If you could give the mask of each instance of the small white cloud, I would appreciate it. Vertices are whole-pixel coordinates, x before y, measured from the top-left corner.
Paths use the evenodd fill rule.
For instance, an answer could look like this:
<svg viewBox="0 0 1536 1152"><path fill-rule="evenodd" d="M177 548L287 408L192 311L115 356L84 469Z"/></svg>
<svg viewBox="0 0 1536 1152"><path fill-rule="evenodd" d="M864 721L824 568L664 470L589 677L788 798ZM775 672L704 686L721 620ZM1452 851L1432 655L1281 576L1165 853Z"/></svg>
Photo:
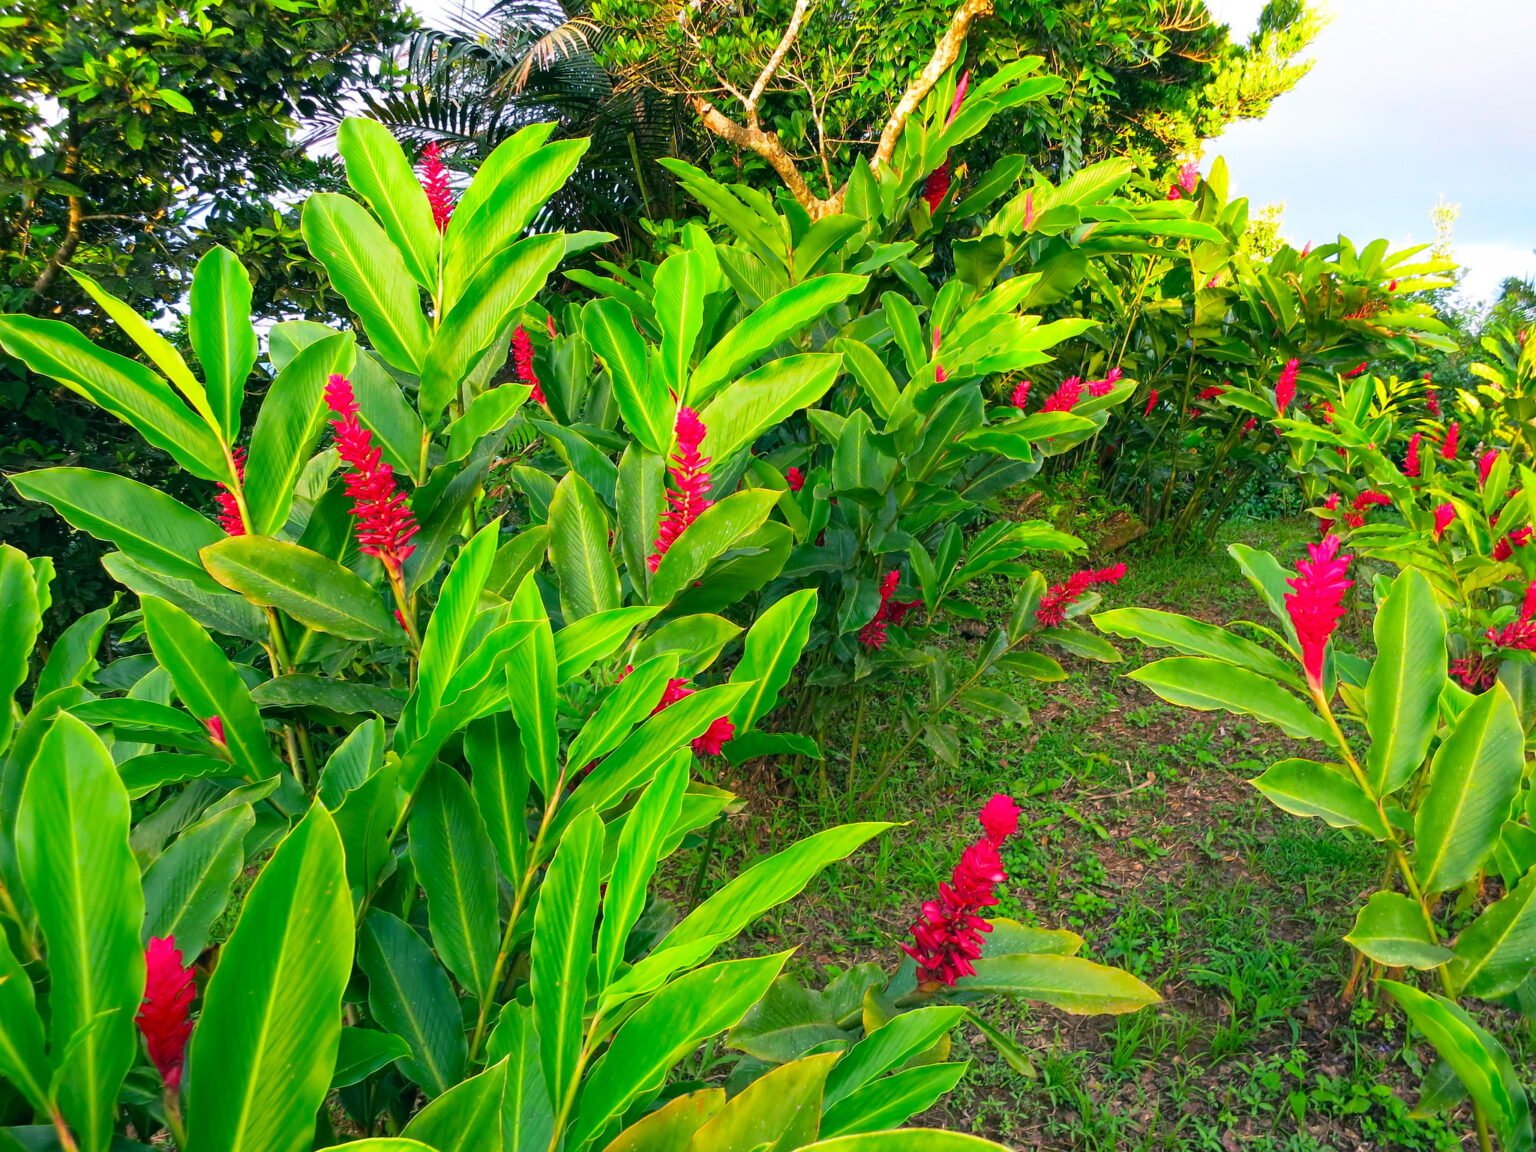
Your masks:
<svg viewBox="0 0 1536 1152"><path fill-rule="evenodd" d="M1509 277L1530 278L1536 277L1536 252L1518 245L1491 243L1469 243L1454 245L1454 256L1467 272L1460 284L1460 294L1470 300L1489 302L1496 296L1502 282Z"/></svg>

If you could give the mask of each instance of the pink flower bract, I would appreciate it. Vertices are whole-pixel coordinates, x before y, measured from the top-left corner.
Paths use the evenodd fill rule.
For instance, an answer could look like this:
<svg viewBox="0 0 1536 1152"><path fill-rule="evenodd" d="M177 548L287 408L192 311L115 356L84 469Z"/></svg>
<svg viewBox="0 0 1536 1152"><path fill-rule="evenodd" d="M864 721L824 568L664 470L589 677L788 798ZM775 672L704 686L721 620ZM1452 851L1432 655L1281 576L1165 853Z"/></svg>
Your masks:
<svg viewBox="0 0 1536 1152"><path fill-rule="evenodd" d="M1064 380L1043 404L1041 412L1070 411L1081 398L1084 388L1083 383L1079 377L1073 376Z"/></svg>
<svg viewBox="0 0 1536 1152"><path fill-rule="evenodd" d="M146 981L143 1000L134 1020L145 1039L146 1048L168 1091L176 1092L180 1085L187 1044L193 1027L189 1012L195 995L192 967L182 965L182 954L171 937L150 939L146 952Z"/></svg>
<svg viewBox="0 0 1536 1152"><path fill-rule="evenodd" d="M539 404L543 405L547 403L538 377L536 373L533 359L534 353L531 340L523 326L518 324L514 332L511 348L516 378L520 382L531 386L530 399Z"/></svg>
<svg viewBox="0 0 1536 1152"><path fill-rule="evenodd" d="M1453 421L1447 427L1445 438L1441 450L1441 455L1444 460L1449 461L1456 459L1459 446L1459 423Z"/></svg>
<svg viewBox="0 0 1536 1152"><path fill-rule="evenodd" d="M422 152L420 182L430 204L434 222L440 233L446 231L454 209L454 199L446 168L442 162L439 145L435 141L428 144Z"/></svg>
<svg viewBox="0 0 1536 1152"><path fill-rule="evenodd" d="M1026 379L1014 387L1010 399L1010 405L1021 411L1025 410L1032 388L1032 381Z"/></svg>
<svg viewBox="0 0 1536 1152"><path fill-rule="evenodd" d="M1056 627L1064 623L1066 610L1096 585L1118 583L1126 574L1126 567L1123 562L1096 570L1082 570L1069 577L1067 581L1051 586L1042 598L1036 612L1037 623L1043 627Z"/></svg>
<svg viewBox="0 0 1536 1152"><path fill-rule="evenodd" d="M1456 518L1456 512L1454 506L1449 503L1443 503L1434 508L1434 518L1433 535L1437 541L1441 538L1446 530Z"/></svg>
<svg viewBox="0 0 1536 1152"><path fill-rule="evenodd" d="M1301 649L1303 666L1309 683L1317 692L1322 688L1324 661L1328 642L1344 614L1343 598L1354 582L1345 576L1351 557L1339 555L1340 538L1330 534L1317 544L1308 545L1308 558L1296 563L1297 575L1287 581L1293 591L1285 595L1284 602L1296 632Z"/></svg>
<svg viewBox="0 0 1536 1152"><path fill-rule="evenodd" d="M1484 452L1478 457L1477 465L1479 488L1486 486L1491 470L1497 459L1499 452L1493 448Z"/></svg>
<svg viewBox="0 0 1536 1152"><path fill-rule="evenodd" d="M221 528L230 536L245 535L245 527L240 510L239 502L233 492L225 484L219 483L219 491L215 498L219 510L217 518ZM231 454L238 480L243 485L248 452L242 447L234 447Z"/></svg>
<svg viewBox="0 0 1536 1152"><path fill-rule="evenodd" d="M351 514L357 519L357 540L363 553L379 558L394 579L398 578L407 559L416 550L411 541L420 528L408 504L407 494L399 488L390 465L382 461L381 450L373 444L371 432L362 426L358 418L358 407L350 381L342 375L330 376L324 392L325 402L339 418L331 422L336 446L343 462L351 469L343 478L347 493L352 500Z"/></svg>
<svg viewBox="0 0 1536 1152"><path fill-rule="evenodd" d="M1421 474L1420 446L1422 439L1422 433L1414 432L1410 438L1402 470L1404 476L1410 478L1418 478Z"/></svg>
<svg viewBox="0 0 1536 1152"><path fill-rule="evenodd" d="M710 498L711 478L707 470L711 458L702 455L698 449L708 431L693 409L684 407L679 410L675 425L676 449L667 468L673 486L667 493L668 506L661 518L653 553L646 561L653 574L658 568L662 558L685 529L713 504Z"/></svg>
<svg viewBox="0 0 1536 1152"><path fill-rule="evenodd" d="M1276 409L1283 414L1295 398L1297 391L1297 379L1299 371L1299 360L1292 358L1283 368L1276 385L1275 392Z"/></svg>

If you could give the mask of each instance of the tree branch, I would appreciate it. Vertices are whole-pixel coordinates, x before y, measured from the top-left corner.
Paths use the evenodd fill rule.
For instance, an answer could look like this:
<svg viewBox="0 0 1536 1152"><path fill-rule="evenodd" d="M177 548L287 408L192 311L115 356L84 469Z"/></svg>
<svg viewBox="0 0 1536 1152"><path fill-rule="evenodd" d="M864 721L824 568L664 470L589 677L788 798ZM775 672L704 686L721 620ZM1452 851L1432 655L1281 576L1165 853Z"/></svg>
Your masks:
<svg viewBox="0 0 1536 1152"><path fill-rule="evenodd" d="M49 290L61 269L70 262L80 242L85 203L79 195L70 194L67 199L67 213L64 237L36 278L32 290L41 299ZM61 175L69 181L78 174L80 163L79 133L72 104L69 115L69 136L65 146Z"/></svg>
<svg viewBox="0 0 1536 1152"><path fill-rule="evenodd" d="M754 128L758 127L758 103L799 33L811 5L811 0L797 0L790 21L783 36L759 75L744 103L749 125Z"/></svg>
<svg viewBox="0 0 1536 1152"><path fill-rule="evenodd" d="M792 157L783 147L775 133L765 132L754 126L737 124L702 96L690 97L693 106L707 130L736 146L753 152L763 158L775 171L796 200L817 216L817 207L823 203L812 192Z"/></svg>
<svg viewBox="0 0 1536 1152"><path fill-rule="evenodd" d="M873 171L890 161L907 121L942 76L957 60L973 21L994 12L993 0L963 0L927 64L909 86L892 112L869 163Z"/></svg>

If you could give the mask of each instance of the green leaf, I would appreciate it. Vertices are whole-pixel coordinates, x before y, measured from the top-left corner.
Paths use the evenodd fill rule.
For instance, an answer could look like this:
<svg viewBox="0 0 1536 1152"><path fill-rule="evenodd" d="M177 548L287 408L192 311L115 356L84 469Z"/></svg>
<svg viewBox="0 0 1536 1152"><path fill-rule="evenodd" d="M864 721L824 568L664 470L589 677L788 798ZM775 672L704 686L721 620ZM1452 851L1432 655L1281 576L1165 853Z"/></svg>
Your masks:
<svg viewBox="0 0 1536 1152"><path fill-rule="evenodd" d="M203 564L219 583L258 605L277 608L308 628L347 639L404 642L404 635L386 608L377 589L334 560L299 545L262 535L244 535L226 538L203 549Z"/></svg>
<svg viewBox="0 0 1536 1152"><path fill-rule="evenodd" d="M436 1152L479 1152L486 1149L498 1149L502 1146L503 1100L507 1077L507 1062L501 1061L449 1089L412 1117L402 1132L403 1137L420 1140Z"/></svg>
<svg viewBox="0 0 1536 1152"><path fill-rule="evenodd" d="M603 831L602 820L590 810L577 818L563 835L542 886L536 908L530 962L531 991L539 1035L542 1071L557 1115L564 1114L569 1100L579 1087L579 1058L583 1046L587 980L593 957L593 932L598 913Z"/></svg>
<svg viewBox="0 0 1536 1152"><path fill-rule="evenodd" d="M828 274L803 281L773 296L751 311L713 346L694 371L687 392L690 405L696 406L706 401L730 378L781 343L794 337L835 306L866 287L869 277L844 274Z"/></svg>
<svg viewBox="0 0 1536 1152"><path fill-rule="evenodd" d="M64 687L83 683L91 678L98 667L96 656L100 648L110 616L110 609L102 608L86 615L73 622L53 644L35 687L35 698L45 697Z"/></svg>
<svg viewBox="0 0 1536 1152"><path fill-rule="evenodd" d="M387 719L398 719L404 703L396 693L369 682L334 680L308 673L292 673L265 681L252 690L252 700L264 708L314 709L348 715L374 713Z"/></svg>
<svg viewBox="0 0 1536 1152"><path fill-rule="evenodd" d="M487 1045L487 1059L491 1061L505 1060L507 1077L502 1100L503 1138L502 1152L545 1152L550 1147L554 1129L554 1118L541 1069L539 1036L535 1026L534 1008L512 1001L504 1007Z"/></svg>
<svg viewBox="0 0 1536 1152"><path fill-rule="evenodd" d="M1273 679L1299 686L1301 682L1290 662L1246 639L1215 625L1173 613L1141 608L1128 608L1095 613L1091 619L1098 629L1111 635L1137 640L1151 647L1170 647L1185 655L1208 657L1227 662Z"/></svg>
<svg viewBox="0 0 1536 1152"><path fill-rule="evenodd" d="M457 772L439 764L429 771L418 791L410 822L410 848L418 879L427 897L428 921L434 946L449 970L478 1001L485 1002L493 992L491 985L500 935L495 855L484 822L465 781Z"/></svg>
<svg viewBox="0 0 1536 1152"><path fill-rule="evenodd" d="M0 544L0 634L7 636L7 642L0 646L0 754L9 746L15 726L13 703L16 691L27 681L30 657L40 630L42 613L37 584L28 558L13 546Z"/></svg>
<svg viewBox="0 0 1536 1152"><path fill-rule="evenodd" d="M264 779L286 770L272 751L255 704L238 671L204 630L183 611L155 597L141 598L146 634L157 661L167 670L182 704L201 722L217 715L223 721L226 738L235 766L248 780Z"/></svg>
<svg viewBox="0 0 1536 1152"><path fill-rule="evenodd" d="M704 302L711 263L702 252L687 250L669 255L656 270L653 283L654 295L653 303L661 336L660 356L656 363L660 371L660 381L671 394L680 397L687 395L689 372L695 346L704 321ZM716 453L716 457L723 459L725 453Z"/></svg>
<svg viewBox="0 0 1536 1152"><path fill-rule="evenodd" d="M161 377L134 361L96 347L72 326L58 321L15 315L0 316L0 346L35 372L54 379L136 429L146 441L170 454L182 467L203 480L220 481L230 479L224 453L210 427L180 400Z"/></svg>
<svg viewBox="0 0 1536 1152"><path fill-rule="evenodd" d="M676 405L660 372L651 373L648 367L645 343L636 329L630 312L618 301L598 299L587 303L582 310L582 333L595 354L606 367L613 386L614 397L625 425L640 444L658 456L665 455L671 446Z"/></svg>
<svg viewBox="0 0 1536 1152"><path fill-rule="evenodd" d="M814 1141L821 1125L823 1085L839 1054L834 1052L807 1057L771 1070L730 1099L729 1103L699 1128L687 1148L701 1152L730 1152L753 1149L763 1152L790 1152Z"/></svg>
<svg viewBox="0 0 1536 1152"><path fill-rule="evenodd" d="M233 444L239 436L246 381L254 368L258 356L257 337L251 321L252 286L249 276L234 252L216 244L199 261L193 275L189 301L188 327L191 344L202 367L209 407L227 442Z"/></svg>
<svg viewBox="0 0 1536 1152"><path fill-rule="evenodd" d="M1458 994L1493 999L1511 993L1527 979L1536 965L1536 867L1502 897L1486 907L1457 940L1449 971Z"/></svg>
<svg viewBox="0 0 1536 1152"><path fill-rule="evenodd" d="M225 538L225 533L214 523L167 494L123 476L81 468L49 468L14 475L9 479L23 498L48 503L73 527L111 544L148 567L216 592L218 586L203 569L198 554L201 548Z"/></svg>
<svg viewBox="0 0 1536 1152"><path fill-rule="evenodd" d="M1366 766L1371 784L1379 796L1389 794L1406 784L1423 762L1435 733L1439 712L1438 702L1447 678L1446 624L1429 582L1421 572L1412 568L1402 571L1376 612L1374 627L1377 654L1365 688L1366 726L1371 739Z"/></svg>
<svg viewBox="0 0 1536 1152"><path fill-rule="evenodd" d="M474 276L439 327L423 362L419 406L426 426L433 427L478 358L505 334L515 318L541 288L564 254L564 237L556 233L528 237L492 255Z"/></svg>
<svg viewBox="0 0 1536 1152"><path fill-rule="evenodd" d="M822 1122L822 1132L829 1137L851 1135L899 1126L911 1117L930 1108L956 1087L969 1067L969 1063L942 1063L934 1065L906 1068L866 1086L827 1110Z"/></svg>
<svg viewBox="0 0 1536 1152"><path fill-rule="evenodd" d="M692 1150L691 1138L705 1122L726 1104L726 1094L723 1088L699 1089L672 1099L627 1127L604 1148L603 1152L673 1152L680 1148Z"/></svg>
<svg viewBox="0 0 1536 1152"><path fill-rule="evenodd" d="M403 1039L391 1033L360 1027L342 1027L336 1064L331 1083L332 1090L357 1083L395 1061L409 1056L409 1048Z"/></svg>
<svg viewBox="0 0 1536 1152"><path fill-rule="evenodd" d="M704 1039L733 1026L768 988L788 958L787 952L767 957L721 962L692 971L673 981L640 1007L619 1029L605 1053L595 1062L584 1086L566 1146L574 1148L600 1134L636 1100L660 1090L670 1069Z"/></svg>
<svg viewBox="0 0 1536 1152"><path fill-rule="evenodd" d="M889 370L876 352L860 341L840 337L829 345L829 350L843 354L845 365L859 384L882 419L888 419L899 404L900 392Z"/></svg>
<svg viewBox="0 0 1536 1152"><path fill-rule="evenodd" d="M1455 889L1474 878L1493 849L1520 784L1524 768L1524 734L1510 696L1501 683L1475 698L1460 716L1455 727L1436 752L1430 769L1427 787L1416 811L1413 868L1425 892L1431 894Z"/></svg>
<svg viewBox="0 0 1536 1152"><path fill-rule="evenodd" d="M66 713L54 719L28 771L16 817L15 844L20 872L46 946L49 977L49 1045L55 1073L61 1070L58 1101L82 1152L105 1152L111 1142L118 1092L136 1056L137 1044L132 1018L142 997L146 970L138 938L145 905L129 840L129 801L107 749L83 722Z"/></svg>
<svg viewBox="0 0 1536 1152"><path fill-rule="evenodd" d="M373 347L389 365L420 375L430 339L426 318L421 311L418 285L413 281L398 250L390 243L386 234L362 206L344 196L331 193L311 194L302 211L302 231L311 253L325 267L331 283L361 321Z"/></svg>
<svg viewBox="0 0 1536 1152"><path fill-rule="evenodd" d="M141 939L173 937L189 964L207 948L209 931L227 906L233 885L245 864L244 841L256 821L249 804L226 809L182 833L173 844L150 865L143 878L145 913Z"/></svg>
<svg viewBox="0 0 1536 1152"><path fill-rule="evenodd" d="M345 875L342 845L332 818L324 807L316 803L277 849L256 879L205 993L201 1014L191 1042L188 1069L187 1129L189 1146L201 1149L258 1152L302 1152L313 1146L316 1113L328 1091L340 1038L342 997L353 965L353 922Z"/></svg>
<svg viewBox="0 0 1536 1152"><path fill-rule="evenodd" d="M509 713L502 712L471 722L466 731L464 744L465 756L472 770L472 790L475 802L483 819L503 877L514 886L523 880L529 849L526 815L529 781L517 725Z"/></svg>
<svg viewBox="0 0 1536 1152"><path fill-rule="evenodd" d="M316 794L334 813L348 795L363 784L382 767L384 750L384 724L379 718L359 723L330 755L322 769Z"/></svg>
<svg viewBox="0 0 1536 1152"><path fill-rule="evenodd" d="M377 1023L403 1038L410 1047L411 1058L399 1061L400 1071L431 1096L441 1095L462 1078L467 1052L461 1009L448 977L427 946L409 925L378 909L368 912L359 938L358 962L368 980L369 1012Z"/></svg>
<svg viewBox="0 0 1536 1152"><path fill-rule="evenodd" d="M513 417L531 393L530 385L504 384L476 396L464 414L449 425L446 431L448 442L446 463L453 463L466 457L482 437L502 429Z"/></svg>
<svg viewBox="0 0 1536 1152"><path fill-rule="evenodd" d="M1253 588L1259 595L1291 640L1295 640L1294 629L1283 599L1290 591L1286 581L1292 577L1271 554L1242 544L1232 544L1227 550Z"/></svg>
<svg viewBox="0 0 1536 1152"><path fill-rule="evenodd" d="M278 374L264 398L253 431L244 491L252 532L269 536L281 530L287 521L301 473L315 451L329 413L322 394L330 374L349 375L357 358L353 335L339 333L307 346Z"/></svg>
<svg viewBox="0 0 1536 1152"><path fill-rule="evenodd" d="M47 1112L48 1081L43 1022L37 1011L32 981L16 960L6 935L0 932L0 1076L11 1083L38 1112Z"/></svg>
<svg viewBox="0 0 1536 1152"><path fill-rule="evenodd" d="M102 557L102 567L116 580L141 597L152 596L173 604L204 626L229 636L258 641L270 637L267 619L261 611L241 597L223 590L211 592L190 581L160 574L120 552L111 552Z"/></svg>
<svg viewBox="0 0 1536 1152"><path fill-rule="evenodd" d="M805 353L784 357L770 362L727 386L707 404L699 417L708 430L700 450L715 460L722 461L739 449L748 447L767 430L778 425L795 412L815 403L829 390L842 368L842 358L839 354Z"/></svg>
<svg viewBox="0 0 1536 1152"><path fill-rule="evenodd" d="M660 606L641 606L611 609L590 615L567 625L554 635L559 681L562 685L583 674L596 661L607 658L620 648L636 627L655 617L661 610Z"/></svg>
<svg viewBox="0 0 1536 1152"><path fill-rule="evenodd" d="M534 620L534 634L514 651L507 667L508 682L519 687L510 694L511 709L521 736L525 766L544 798L553 799L558 789L559 769L558 755L560 740L557 728L558 678L553 636L536 582L531 574L525 579L513 601L514 617Z"/></svg>
<svg viewBox="0 0 1536 1152"><path fill-rule="evenodd" d="M878 1132L836 1137L805 1146L804 1152L1003 1152L1003 1146L978 1137L950 1131L921 1129L905 1129L897 1131Z"/></svg>
<svg viewBox="0 0 1536 1152"><path fill-rule="evenodd" d="M1157 695L1168 702L1202 711L1223 710L1236 714L1249 715L1278 727L1289 736L1332 744L1332 735L1325 722L1316 715L1306 703L1266 677L1218 660L1189 657L1173 657L1153 662L1128 674L1129 678L1144 684Z"/></svg>
<svg viewBox="0 0 1536 1152"><path fill-rule="evenodd" d="M666 836L681 812L683 794L688 782L686 765L679 761L662 768L626 817L619 838L611 877L603 902L603 914L598 938L596 987L600 991L611 981L623 956L628 937L643 910L650 880L662 855Z"/></svg>
<svg viewBox="0 0 1536 1152"><path fill-rule="evenodd" d="M1391 967L1437 968L1453 957L1451 951L1441 946L1432 938L1422 909L1418 902L1403 894L1389 891L1377 891L1359 911L1352 932L1343 938L1372 961Z"/></svg>
<svg viewBox="0 0 1536 1152"><path fill-rule="evenodd" d="M868 1034L847 1052L827 1080L825 1103L829 1108L883 1074L901 1067L909 1061L932 1048L968 1015L969 1009L958 1005L944 1005L916 1009L902 1013Z"/></svg>
<svg viewBox="0 0 1536 1152"><path fill-rule="evenodd" d="M348 183L368 203L417 284L431 292L436 292L441 239L427 197L405 153L390 131L375 120L350 116L342 121L336 134L337 149L344 160Z"/></svg>
<svg viewBox="0 0 1536 1152"><path fill-rule="evenodd" d="M975 962L976 975L960 978L955 986L962 991L993 995L1012 995L1046 1003L1071 1014L1127 1013L1160 1002L1161 998L1154 990L1129 973L1073 956L1037 954L984 956Z"/></svg>
<svg viewBox="0 0 1536 1152"><path fill-rule="evenodd" d="M549 556L559 579L561 609L568 623L595 613L619 608L622 602L619 577L609 546L610 525L606 514L592 487L573 470L564 476L557 487L549 511Z"/></svg>
<svg viewBox="0 0 1536 1152"><path fill-rule="evenodd" d="M665 605L693 584L716 559L763 524L778 502L779 492L773 489L753 488L737 492L705 509L676 539L663 556L652 577L650 598L652 603Z"/></svg>
<svg viewBox="0 0 1536 1152"><path fill-rule="evenodd" d="M1250 783L1279 808L1296 816L1321 818L1333 828L1360 827L1377 840L1387 840L1389 832L1376 805L1354 780L1320 762L1295 757L1277 762Z"/></svg>
<svg viewBox="0 0 1536 1152"><path fill-rule="evenodd" d="M1391 980L1382 980L1379 985L1388 991L1447 1063L1468 1093L1492 1123L1504 1149L1530 1149L1532 1141L1532 1122L1529 1100L1506 1050L1496 1039L1476 1024L1468 1014L1452 1001Z"/></svg>

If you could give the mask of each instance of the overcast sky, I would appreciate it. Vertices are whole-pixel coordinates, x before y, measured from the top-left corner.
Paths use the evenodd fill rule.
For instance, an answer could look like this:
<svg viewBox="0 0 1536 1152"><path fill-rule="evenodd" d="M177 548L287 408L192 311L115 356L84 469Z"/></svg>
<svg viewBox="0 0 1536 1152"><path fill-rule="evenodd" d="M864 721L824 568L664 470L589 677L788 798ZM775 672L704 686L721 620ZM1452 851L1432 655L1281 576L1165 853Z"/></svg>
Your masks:
<svg viewBox="0 0 1536 1152"><path fill-rule="evenodd" d="M1470 271L1464 286L1469 295L1486 296L1508 275L1536 275L1536 120L1533 114L1530 48L1536 41L1536 0L1331 0L1332 20L1310 50L1316 64L1295 90L1277 100L1266 119L1238 124L1206 148L1206 157L1226 156L1236 191L1259 203L1284 202L1284 235L1298 243L1327 241L1340 232L1361 243L1382 235L1395 242L1425 242L1434 238L1429 214L1440 195L1461 208L1455 228L1457 255ZM1231 24L1234 38L1245 38L1256 22L1263 0L1206 0L1215 15Z"/></svg>

